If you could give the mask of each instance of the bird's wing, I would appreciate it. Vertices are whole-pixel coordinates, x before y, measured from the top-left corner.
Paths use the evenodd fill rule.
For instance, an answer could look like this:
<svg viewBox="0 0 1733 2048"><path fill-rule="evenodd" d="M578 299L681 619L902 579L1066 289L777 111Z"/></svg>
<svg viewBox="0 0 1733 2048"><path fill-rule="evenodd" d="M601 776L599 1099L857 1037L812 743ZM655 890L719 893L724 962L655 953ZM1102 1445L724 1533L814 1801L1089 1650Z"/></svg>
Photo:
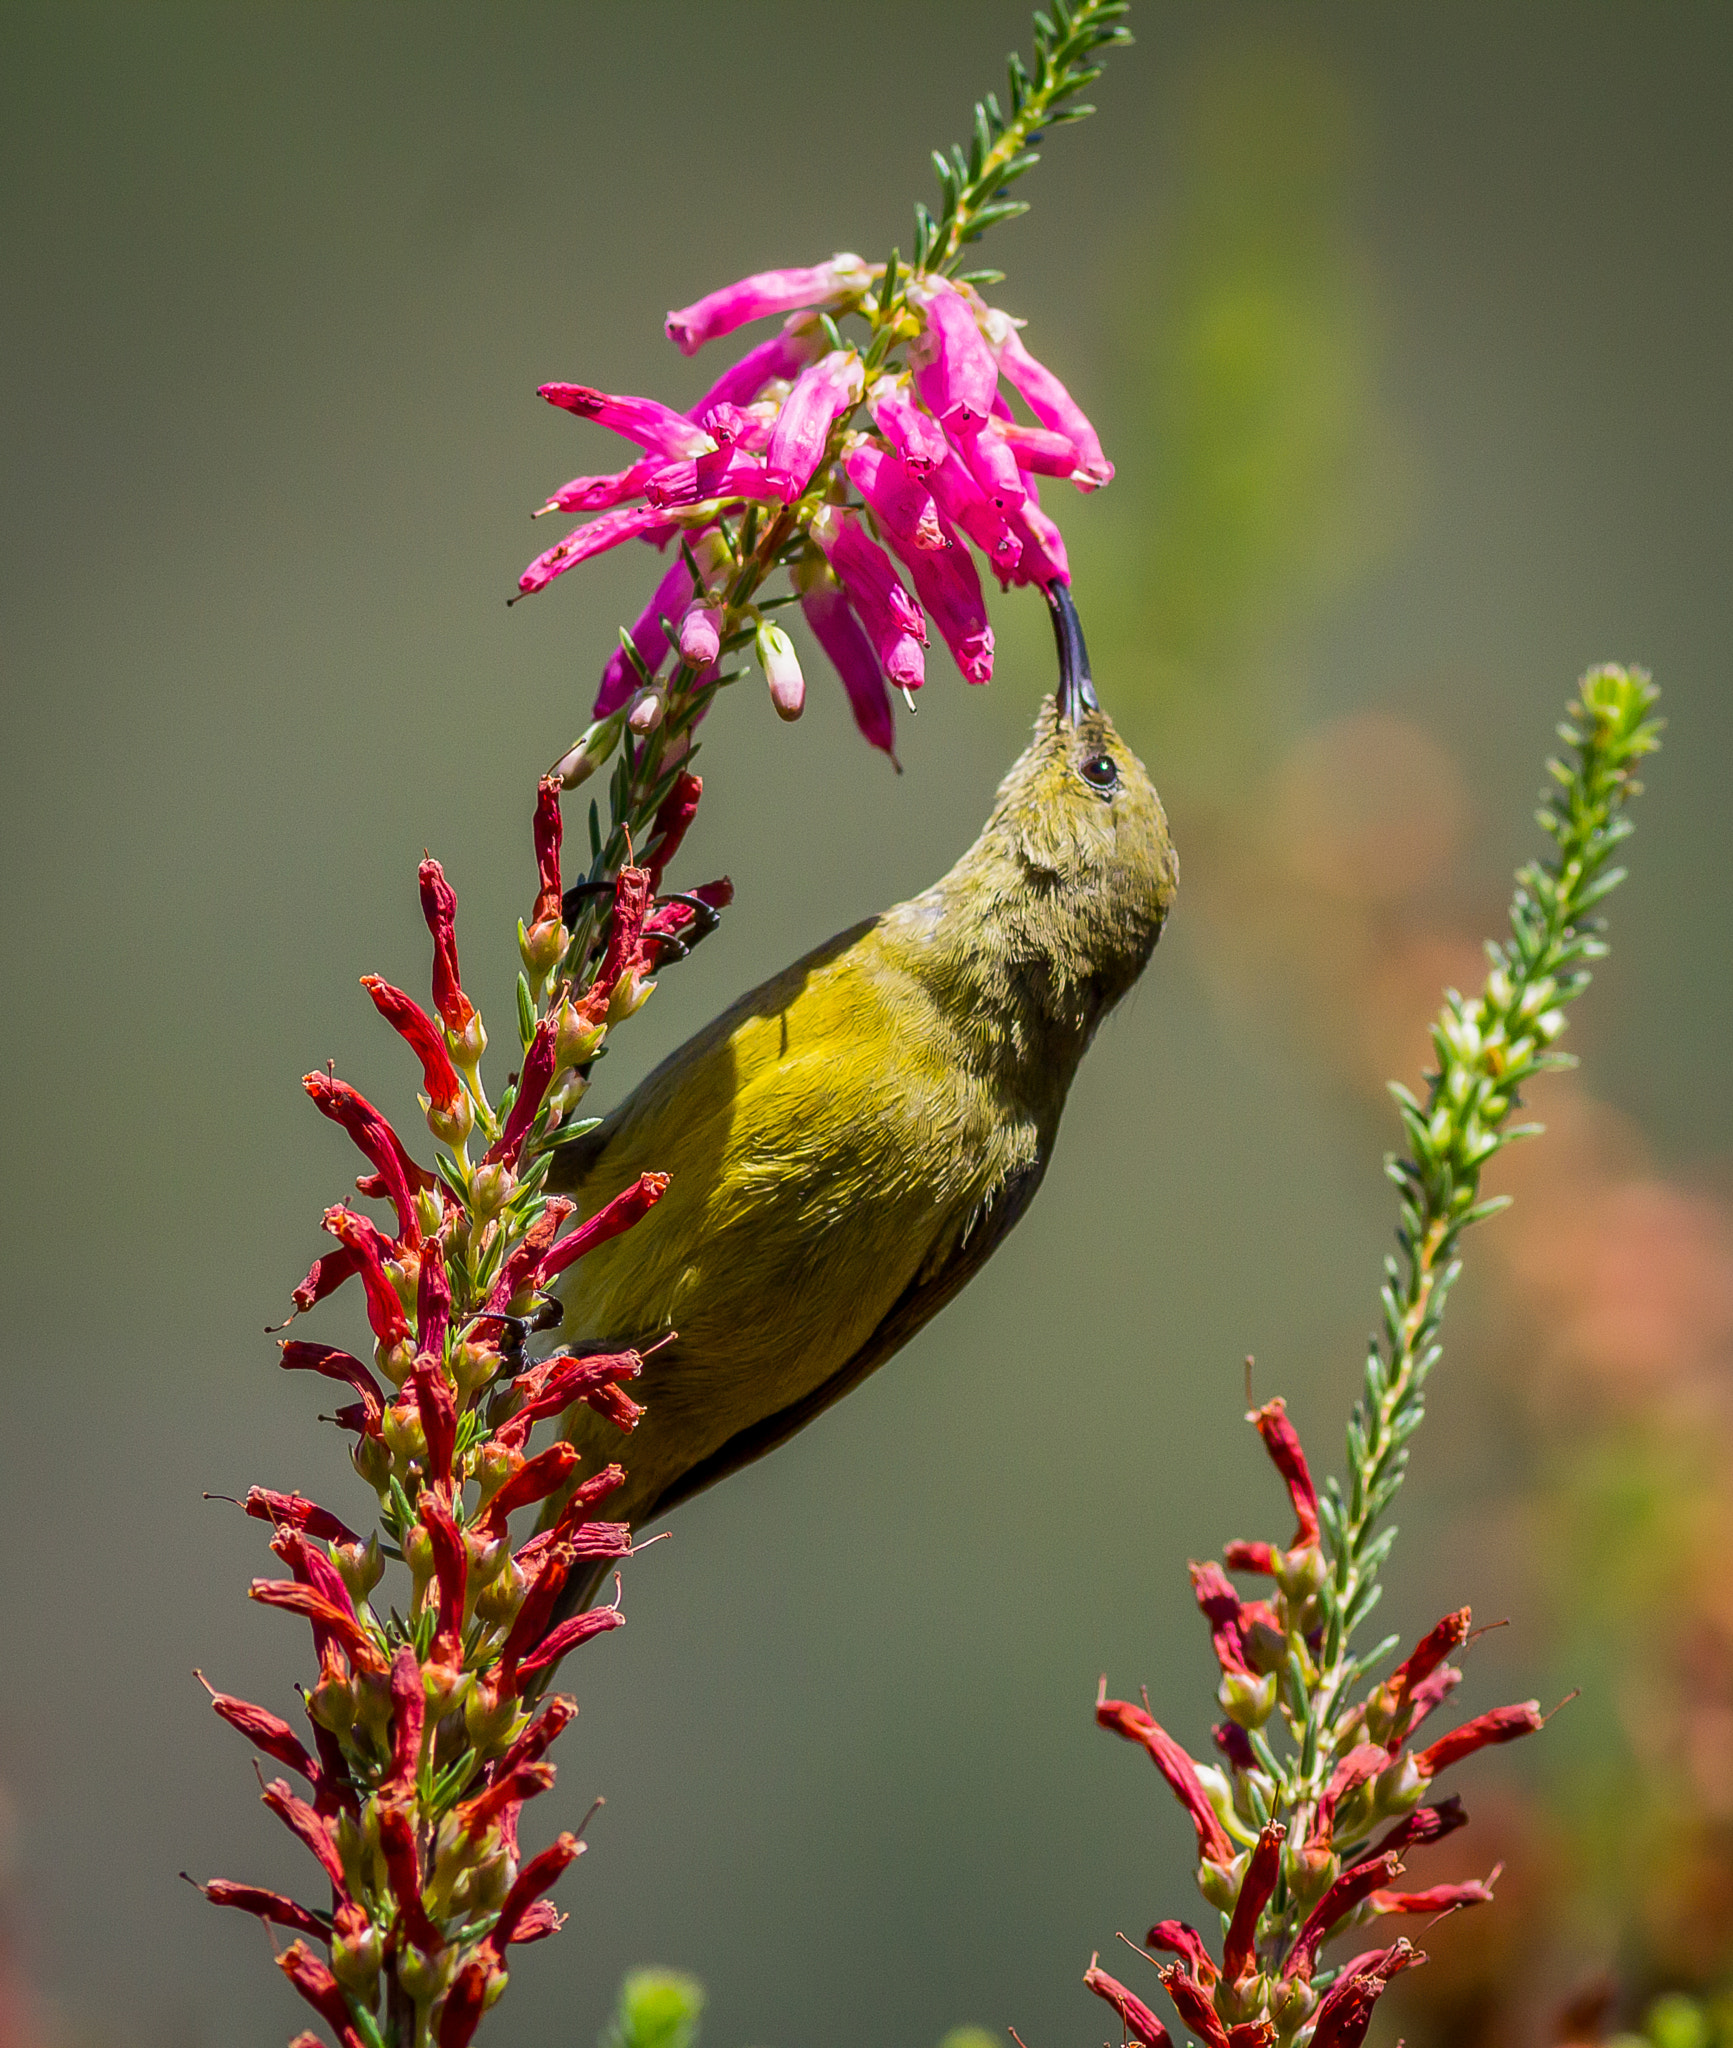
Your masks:
<svg viewBox="0 0 1733 2048"><path fill-rule="evenodd" d="M976 1208L946 1254L928 1267L909 1285L858 1350L822 1384L780 1410L744 1428L664 1490L642 1519L660 1517L687 1499L781 1445L893 1355L963 1288L985 1262L1028 1207L1045 1172L1046 1158L1044 1149L1001 1181Z"/></svg>

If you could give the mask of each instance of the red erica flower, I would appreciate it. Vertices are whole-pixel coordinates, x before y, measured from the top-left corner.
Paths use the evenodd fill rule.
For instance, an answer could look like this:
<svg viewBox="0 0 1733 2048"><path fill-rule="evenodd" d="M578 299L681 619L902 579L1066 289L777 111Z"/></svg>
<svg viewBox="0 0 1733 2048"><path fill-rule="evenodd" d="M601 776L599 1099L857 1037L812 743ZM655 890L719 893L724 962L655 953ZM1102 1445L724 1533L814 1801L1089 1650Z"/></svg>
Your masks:
<svg viewBox="0 0 1733 2048"><path fill-rule="evenodd" d="M432 1184L432 1177L412 1160L386 1118L352 1087L324 1072L303 1076L303 1087L322 1113L341 1125L372 1164L378 1179L377 1191L389 1199L397 1212L400 1240L411 1248L420 1242L421 1230L413 1191Z"/></svg>
<svg viewBox="0 0 1733 2048"><path fill-rule="evenodd" d="M243 1504L246 1514L277 1526L302 1531L323 1542L353 1544L362 1541L340 1518L300 1495L276 1492L254 1486L246 1496Z"/></svg>
<svg viewBox="0 0 1733 2048"><path fill-rule="evenodd" d="M1108 1700L1103 1677L1095 1706L1098 1724L1142 1745L1190 1816L1195 1829L1200 1860L1225 1865L1234 1860L1234 1847L1210 1804L1191 1758L1146 1711L1124 1701Z"/></svg>
<svg viewBox="0 0 1733 2048"><path fill-rule="evenodd" d="M1128 2043L1142 2043L1144 2048L1170 2048L1172 2038L1167 2028L1139 1998L1120 1982L1098 1967L1097 1960L1093 1958L1083 1980L1089 1989L1112 2005L1120 2017Z"/></svg>
<svg viewBox="0 0 1733 2048"><path fill-rule="evenodd" d="M1284 1401L1279 1396L1248 1416L1254 1422L1272 1460L1288 1486L1298 1524L1292 1548L1299 1549L1317 1545L1320 1535L1317 1493L1296 1431L1287 1417Z"/></svg>
<svg viewBox="0 0 1733 2048"><path fill-rule="evenodd" d="M1170 1919L1155 1923L1146 1937L1146 1946L1178 1955L1184 1959L1191 1974L1205 1987L1213 1987L1218 1975L1214 1961L1197 1930L1187 1923Z"/></svg>
<svg viewBox="0 0 1733 2048"><path fill-rule="evenodd" d="M1429 1780L1453 1764L1484 1747L1507 1743L1543 1728L1545 1719L1534 1700L1485 1712L1455 1729L1412 1758L1421 1780Z"/></svg>
<svg viewBox="0 0 1733 2048"><path fill-rule="evenodd" d="M365 1433L377 1436L384 1409L384 1396L375 1377L363 1362L347 1352L329 1346L289 1339L281 1344L281 1366L287 1370L309 1370L350 1385L359 1396Z"/></svg>
<svg viewBox="0 0 1733 2048"><path fill-rule="evenodd" d="M1256 1936L1259 1919L1275 1888L1281 1870L1281 1850L1287 1834L1286 1826L1276 1823L1264 1827L1250 1856L1223 1947L1222 1973L1230 1984L1237 1983L1256 1968Z"/></svg>
<svg viewBox="0 0 1733 2048"><path fill-rule="evenodd" d="M647 1172L570 1233L551 1244L536 1264L533 1285L544 1292L562 1272L585 1254L627 1230L641 1220L666 1192L671 1180L667 1174Z"/></svg>
<svg viewBox="0 0 1733 2048"><path fill-rule="evenodd" d="M364 2048L362 2037L355 2027L349 2008L336 1979L328 1965L315 1956L303 1941L295 1940L276 1958L277 1964L294 1987L335 2033L342 2048Z"/></svg>
<svg viewBox="0 0 1733 2048"><path fill-rule="evenodd" d="M460 1142L469 1124L468 1100L439 1028L431 1017L410 996L374 975L365 975L360 980L380 1014L404 1038L422 1065L424 1083L431 1108L451 1127L448 1142ZM466 1127L460 1132L454 1128L460 1119ZM446 1138L446 1130L436 1134Z"/></svg>
<svg viewBox="0 0 1733 2048"><path fill-rule="evenodd" d="M207 1686L213 1709L257 1748L285 1766L296 1771L316 1788L321 1778L320 1770L287 1722L265 1708L216 1691ZM202 1673L195 1675L205 1684Z"/></svg>
<svg viewBox="0 0 1733 2048"><path fill-rule="evenodd" d="M365 1217L336 1204L325 1212L322 1226L339 1239L351 1256L363 1282L370 1325L380 1345L389 1350L410 1336L409 1318L385 1269L385 1256L395 1249Z"/></svg>
<svg viewBox="0 0 1733 2048"><path fill-rule="evenodd" d="M283 1895L255 1886L217 1879L196 1887L210 1903L233 1908L254 1915L263 1920L324 1942L330 1939L330 1927L325 1919Z"/></svg>
<svg viewBox="0 0 1733 2048"><path fill-rule="evenodd" d="M431 857L422 860L418 873L420 895L424 916L434 943L432 990L435 1009L456 1041L463 1043L466 1053L477 1014L462 988L455 934L456 893L446 880L439 862Z"/></svg>

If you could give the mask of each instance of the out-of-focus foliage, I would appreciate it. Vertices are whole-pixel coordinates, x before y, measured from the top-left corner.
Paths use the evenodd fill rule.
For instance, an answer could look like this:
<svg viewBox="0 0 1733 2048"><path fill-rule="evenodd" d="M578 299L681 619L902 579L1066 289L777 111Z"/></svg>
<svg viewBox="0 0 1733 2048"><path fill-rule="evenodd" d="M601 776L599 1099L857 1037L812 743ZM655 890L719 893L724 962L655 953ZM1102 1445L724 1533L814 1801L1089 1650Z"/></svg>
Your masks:
<svg viewBox="0 0 1733 2048"><path fill-rule="evenodd" d="M601 2048L695 2048L705 1997L702 1985L693 1977L670 1969L646 1968L630 1972L621 1984L616 2011L601 2037Z"/></svg>

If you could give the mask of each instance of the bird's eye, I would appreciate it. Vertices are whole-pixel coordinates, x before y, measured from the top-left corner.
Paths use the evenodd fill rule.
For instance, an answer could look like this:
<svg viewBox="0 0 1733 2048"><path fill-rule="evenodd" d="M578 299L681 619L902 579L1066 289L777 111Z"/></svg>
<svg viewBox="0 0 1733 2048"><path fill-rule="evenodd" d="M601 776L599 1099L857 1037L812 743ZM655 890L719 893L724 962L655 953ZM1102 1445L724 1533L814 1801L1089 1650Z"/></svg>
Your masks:
<svg viewBox="0 0 1733 2048"><path fill-rule="evenodd" d="M1110 755L1102 754L1091 757L1081 765L1081 774L1093 789L1105 793L1110 792L1117 786L1119 778L1117 766Z"/></svg>

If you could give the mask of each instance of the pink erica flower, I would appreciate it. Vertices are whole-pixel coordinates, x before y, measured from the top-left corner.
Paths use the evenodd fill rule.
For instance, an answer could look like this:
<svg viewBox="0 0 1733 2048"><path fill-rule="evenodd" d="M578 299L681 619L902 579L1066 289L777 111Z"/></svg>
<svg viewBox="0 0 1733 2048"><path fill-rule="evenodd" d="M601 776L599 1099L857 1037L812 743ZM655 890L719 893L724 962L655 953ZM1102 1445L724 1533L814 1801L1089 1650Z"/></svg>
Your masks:
<svg viewBox="0 0 1733 2048"><path fill-rule="evenodd" d="M960 529L985 555L995 573L1005 580L1017 570L1024 544L982 490L959 455L952 451L934 468L926 479L941 513L950 524Z"/></svg>
<svg viewBox="0 0 1733 2048"><path fill-rule="evenodd" d="M1057 524L1043 512L1036 500L1032 484L1023 502L1010 516L1009 523L1020 544L1020 555L1010 580L1023 584L1033 582L1045 587L1055 581L1069 584L1070 576L1066 546Z"/></svg>
<svg viewBox="0 0 1733 2048"><path fill-rule="evenodd" d="M906 380L880 375L867 394L867 405L876 426L911 473L922 477L945 460L949 450L943 429L915 400Z"/></svg>
<svg viewBox="0 0 1733 2048"><path fill-rule="evenodd" d="M984 424L992 414L1000 369L967 300L947 280L931 279L911 288L910 296L924 314L924 332L909 348L909 359L915 367L915 386L927 410L951 431Z"/></svg>
<svg viewBox="0 0 1733 2048"><path fill-rule="evenodd" d="M866 535L853 515L826 506L813 521L812 531L862 623L885 672L893 684L912 689L924 682L925 621L883 551Z"/></svg>
<svg viewBox="0 0 1733 2048"><path fill-rule="evenodd" d="M1021 396L1042 426L1064 437L1075 451L1079 487L1095 489L1112 481L1114 471L1091 424L1059 379L1025 349L1014 323L1006 315L996 313L988 315L988 333L997 349L1000 374Z"/></svg>
<svg viewBox="0 0 1733 2048"><path fill-rule="evenodd" d="M748 406L773 382L791 381L826 348L825 335L816 320L792 319L780 334L756 346L724 373L691 411L690 417L701 423L713 409L725 404Z"/></svg>
<svg viewBox="0 0 1733 2048"><path fill-rule="evenodd" d="M660 453L646 455L619 472L576 477L551 494L535 516L539 517L556 510L579 512L611 509L643 494L646 481L665 461Z"/></svg>
<svg viewBox="0 0 1733 2048"><path fill-rule="evenodd" d="M850 349L832 351L800 374L783 405L771 434L764 465L766 475L785 503L794 504L804 492L821 459L832 424L860 400L865 378L859 356Z"/></svg>
<svg viewBox="0 0 1733 2048"><path fill-rule="evenodd" d="M948 428L951 440L979 489L996 511L1009 521L1020 511L1029 495L1029 487L1007 441L994 425L972 425Z"/></svg>
<svg viewBox="0 0 1733 2048"><path fill-rule="evenodd" d="M895 760L893 704L875 651L841 586L823 560L800 566L795 575L804 620L841 678L857 727L868 742Z"/></svg>
<svg viewBox="0 0 1733 2048"><path fill-rule="evenodd" d="M985 685L992 677L995 644L976 567L966 547L953 538L953 544L940 553L920 551L905 556L921 604L933 620L966 682Z"/></svg>
<svg viewBox="0 0 1733 2048"><path fill-rule="evenodd" d="M1016 423L995 419L985 431L1004 443L1022 470L1078 482L1085 474L1077 467L1077 451L1066 437L1049 429L1025 427ZM1084 488L1095 488L1094 484L1086 482Z"/></svg>
<svg viewBox="0 0 1733 2048"><path fill-rule="evenodd" d="M668 462L713 451L716 442L693 421L653 399L604 393L587 386L550 382L539 387L539 393L553 405L604 426Z"/></svg>
<svg viewBox="0 0 1733 2048"><path fill-rule="evenodd" d="M847 452L843 462L845 472L866 503L884 536L906 562L916 553L943 551L949 545L930 491L897 456L867 441Z"/></svg>
<svg viewBox="0 0 1733 2048"><path fill-rule="evenodd" d="M658 507L638 506L608 512L578 528L534 559L519 576L519 596L536 593L573 567L632 538L662 538L672 532L667 513Z"/></svg>
<svg viewBox="0 0 1733 2048"><path fill-rule="evenodd" d="M717 290L686 307L668 312L665 330L683 354L691 356L706 343L757 319L801 309L835 304L866 289L873 273L856 255L842 253L819 265L755 273Z"/></svg>
<svg viewBox="0 0 1733 2048"><path fill-rule="evenodd" d="M629 634L633 646L649 675L658 674L669 646L661 625L662 618L677 618L692 593L691 575L683 559L677 559L666 572ZM595 719L607 718L626 704L640 685L638 673L622 647L616 647L605 665L593 712Z"/></svg>

